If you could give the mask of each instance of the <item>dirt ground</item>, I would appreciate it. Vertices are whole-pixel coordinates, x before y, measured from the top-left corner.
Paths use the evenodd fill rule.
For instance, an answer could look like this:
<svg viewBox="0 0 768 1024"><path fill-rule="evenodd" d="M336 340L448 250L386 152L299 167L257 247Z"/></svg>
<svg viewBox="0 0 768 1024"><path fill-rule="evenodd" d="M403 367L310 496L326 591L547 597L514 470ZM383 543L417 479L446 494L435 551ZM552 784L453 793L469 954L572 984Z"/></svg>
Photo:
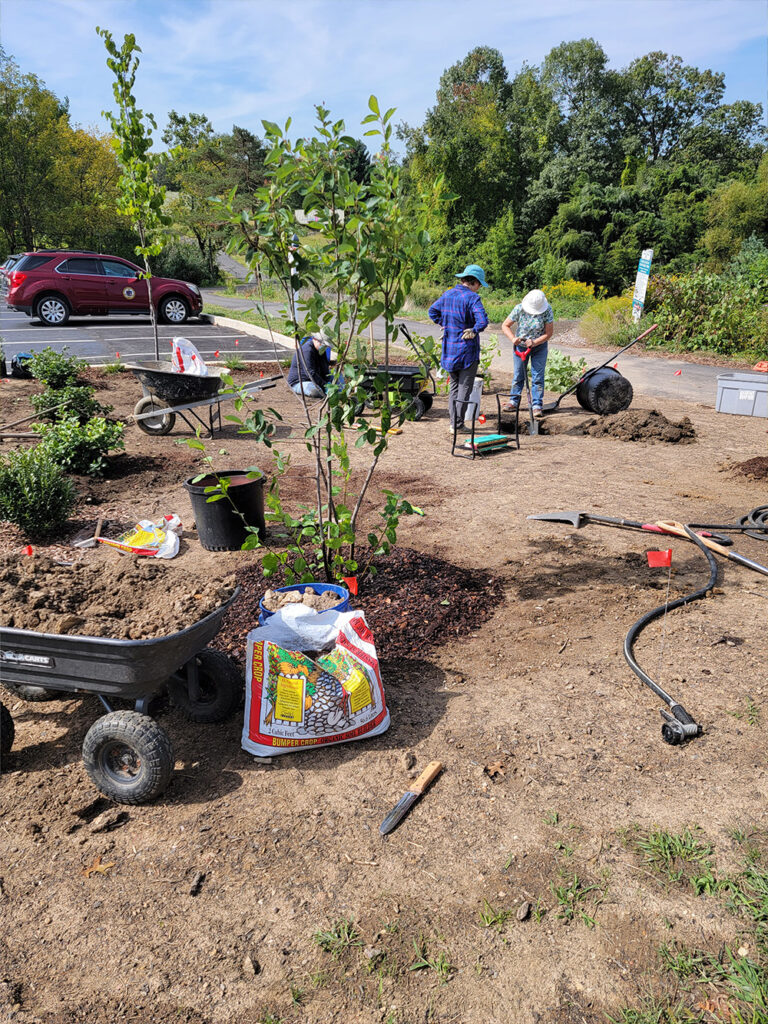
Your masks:
<svg viewBox="0 0 768 1024"><path fill-rule="evenodd" d="M589 416L567 399L547 435L521 436L519 448L471 459L451 457L445 397L438 397L431 413L393 438L376 480L420 506L426 515L401 519L399 545L458 567L479 582L483 613L462 629L428 629L437 609L410 610L417 644L379 648L392 727L378 738L258 761L240 749L241 719L211 726L189 724L174 710L162 719L175 747L175 775L165 796L148 806L114 808L92 787L81 762L82 737L102 711L95 697L29 705L4 693L17 737L0 781L0 1019L26 1024L221 1022L592 1024L652 996L691 1006L701 1021L719 1021L714 987L685 987L659 964L659 947L676 943L711 951L755 947L748 925L717 896L697 896L681 882L666 881L641 858L634 841L651 829L699 829L717 872L734 871L744 858L739 836L750 834L757 855L768 856L765 649L767 579L722 559L716 593L652 624L637 644L638 661L706 727L702 736L681 747L662 743L658 700L630 671L622 655L624 636L637 617L665 600L668 570L648 568L646 550L672 547L671 597L702 587L709 571L702 555L685 541L595 526L579 529L525 519L542 511L581 510L633 519L728 523L767 501L764 467L768 423L681 402L633 401L633 412L656 411L674 423L688 417L696 435L682 444L583 434ZM175 435L153 439L128 426L126 448L103 480L78 479L82 500L72 521L72 535L105 516L117 525L176 512L186 525L180 555L157 569L171 581L183 573L213 587L235 571L259 588L258 552L209 553L199 546L183 481L197 471L197 456ZM307 454L295 431L299 408L283 386L261 399L285 415L278 443L292 454L284 492L293 501L311 500ZM271 468L270 454L230 427L207 447L217 469ZM377 827L420 769L436 758L446 769L397 831L383 841ZM139 394L132 377L96 379L118 415L128 415ZM3 420L23 416L33 382L3 382ZM768 545L739 537L737 550L765 564ZM16 554L26 540L5 528L0 550ZM63 561L73 556L64 542L37 549Z"/></svg>

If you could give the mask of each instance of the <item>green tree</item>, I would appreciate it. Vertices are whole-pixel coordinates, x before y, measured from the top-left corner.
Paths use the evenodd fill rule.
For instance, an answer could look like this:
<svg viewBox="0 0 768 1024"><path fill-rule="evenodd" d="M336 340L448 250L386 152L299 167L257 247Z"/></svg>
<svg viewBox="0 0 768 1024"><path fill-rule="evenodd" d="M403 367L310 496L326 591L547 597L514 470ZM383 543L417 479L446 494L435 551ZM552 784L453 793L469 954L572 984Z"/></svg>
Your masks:
<svg viewBox="0 0 768 1024"><path fill-rule="evenodd" d="M97 28L97 33L103 37L108 54L107 65L114 73L113 92L119 113L103 112L112 127L113 143L121 171L118 187L117 209L128 218L140 238L134 252L143 259L148 289L149 307L155 343L155 357L159 360L159 344L156 310L152 299L150 257L157 255L163 247L163 229L171 220L162 212L166 188L155 183L155 171L164 158L151 152L153 141L152 130L158 130L153 114L146 114L136 106L133 90L141 49L137 46L134 34L126 34L122 46L118 48L108 30Z"/></svg>
<svg viewBox="0 0 768 1024"><path fill-rule="evenodd" d="M751 236L768 240L768 153L763 158L752 180L748 182L737 180L722 184L711 196L706 203L706 217L710 226L703 237L703 244L707 252L719 261L727 260L738 252L742 242Z"/></svg>

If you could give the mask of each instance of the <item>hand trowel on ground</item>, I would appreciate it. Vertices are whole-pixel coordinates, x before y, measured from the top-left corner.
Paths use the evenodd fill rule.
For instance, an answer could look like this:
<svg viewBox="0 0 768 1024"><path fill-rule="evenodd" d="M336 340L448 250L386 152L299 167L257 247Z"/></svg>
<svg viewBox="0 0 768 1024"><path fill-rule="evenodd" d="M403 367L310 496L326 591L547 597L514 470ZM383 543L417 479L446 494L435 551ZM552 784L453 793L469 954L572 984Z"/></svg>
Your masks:
<svg viewBox="0 0 768 1024"><path fill-rule="evenodd" d="M423 794L443 769L443 764L437 760L429 763L425 769L386 817L380 827L380 834L385 835L393 831L408 812L412 806Z"/></svg>

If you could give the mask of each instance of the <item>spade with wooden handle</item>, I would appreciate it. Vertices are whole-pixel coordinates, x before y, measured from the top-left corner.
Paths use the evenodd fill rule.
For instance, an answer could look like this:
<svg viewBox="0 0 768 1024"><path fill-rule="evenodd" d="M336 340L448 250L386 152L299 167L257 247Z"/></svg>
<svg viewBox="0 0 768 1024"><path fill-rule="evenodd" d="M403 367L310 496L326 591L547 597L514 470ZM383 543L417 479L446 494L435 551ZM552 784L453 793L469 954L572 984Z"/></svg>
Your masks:
<svg viewBox="0 0 768 1024"><path fill-rule="evenodd" d="M391 832L405 816L413 805L424 793L430 785L437 777L443 769L443 764L438 761L431 761L386 817L379 828L382 836Z"/></svg>
<svg viewBox="0 0 768 1024"><path fill-rule="evenodd" d="M701 542L708 548L728 559L764 575L768 576L768 567L730 550L714 540L706 536L698 535ZM676 535L691 540L683 524L675 521L657 521L655 525L662 529L666 533Z"/></svg>

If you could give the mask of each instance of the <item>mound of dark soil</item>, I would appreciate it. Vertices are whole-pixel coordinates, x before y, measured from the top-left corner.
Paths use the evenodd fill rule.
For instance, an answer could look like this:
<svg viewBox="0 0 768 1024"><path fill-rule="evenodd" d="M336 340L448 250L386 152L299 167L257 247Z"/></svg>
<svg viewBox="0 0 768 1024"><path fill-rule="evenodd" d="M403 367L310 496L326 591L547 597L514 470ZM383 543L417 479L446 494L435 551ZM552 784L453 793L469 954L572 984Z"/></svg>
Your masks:
<svg viewBox="0 0 768 1024"><path fill-rule="evenodd" d="M768 457L764 456L758 456L737 464L732 467L733 472L755 480L763 480L768 479Z"/></svg>
<svg viewBox="0 0 768 1024"><path fill-rule="evenodd" d="M203 618L229 598L233 590L233 578L208 582L166 561L97 550L89 554L88 560L65 566L42 554L27 556L8 555L0 559L0 626L58 634L72 634L121 639L142 639L170 635Z"/></svg>
<svg viewBox="0 0 768 1024"><path fill-rule="evenodd" d="M595 437L609 436L624 441L639 441L673 443L692 443L696 435L694 427L688 417L684 417L678 422L670 421L662 414L655 410L627 410L611 416L591 419L583 425L583 434Z"/></svg>
<svg viewBox="0 0 768 1024"><path fill-rule="evenodd" d="M360 594L352 599L352 606L363 610L374 636L380 658L387 659L419 657L429 648L469 634L491 616L503 593L500 581L484 570L468 570L420 552L398 547L390 555L376 560L377 574L362 581ZM267 588L275 585L274 580L265 581L257 564L238 570L235 577L242 590L240 597L225 615L223 626L215 641L215 646L239 660L244 658L247 632L258 624L258 605Z"/></svg>

